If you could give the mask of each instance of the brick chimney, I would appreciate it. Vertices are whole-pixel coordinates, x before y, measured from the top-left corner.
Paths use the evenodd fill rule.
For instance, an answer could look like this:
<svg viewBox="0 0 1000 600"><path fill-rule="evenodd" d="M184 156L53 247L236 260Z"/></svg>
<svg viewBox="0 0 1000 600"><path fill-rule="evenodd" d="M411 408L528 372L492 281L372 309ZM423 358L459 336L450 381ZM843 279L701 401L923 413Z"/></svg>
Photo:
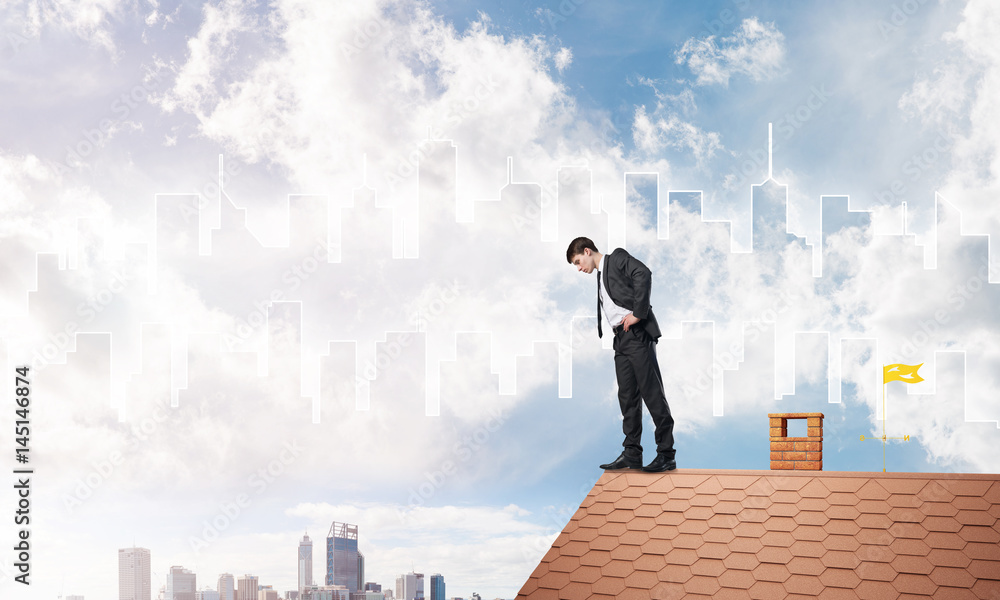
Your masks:
<svg viewBox="0 0 1000 600"><path fill-rule="evenodd" d="M770 470L822 470L823 413L777 413L768 415L770 424ZM807 419L807 437L787 437L787 423L789 419Z"/></svg>

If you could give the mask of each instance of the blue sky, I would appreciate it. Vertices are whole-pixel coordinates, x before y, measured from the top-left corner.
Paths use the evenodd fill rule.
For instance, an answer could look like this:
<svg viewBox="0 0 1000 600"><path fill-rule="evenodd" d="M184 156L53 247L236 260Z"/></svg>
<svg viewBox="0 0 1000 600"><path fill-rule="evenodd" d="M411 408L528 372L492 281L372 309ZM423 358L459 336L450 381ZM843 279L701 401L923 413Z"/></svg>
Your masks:
<svg viewBox="0 0 1000 600"><path fill-rule="evenodd" d="M590 235L602 251L624 246L653 270L652 304L664 333L657 348L676 428L679 468L766 469L768 412L824 412L824 469L876 472L884 467L881 444L859 438L882 433L881 363L923 364L920 385L888 384L887 434L911 437L886 449L888 471L997 472L998 369L997 257L986 236L1000 233L996 42L1000 11L986 0L820 3L731 0L720 2L278 2L107 0L85 4L16 0L0 8L0 215L0 353L8 367L35 361L33 596L114 597L117 549L135 544L152 550L154 596L172 564L195 570L199 587L214 586L219 573L252 573L282 593L295 586L294 552L304 530L319 541L334 520L358 524L369 579L390 586L402 572L443 573L450 595L512 598L622 443L611 348L595 336L593 282L565 262L565 247L577 235ZM0 593L21 592L9 557L0 559ZM654 446L647 422L646 460Z"/></svg>

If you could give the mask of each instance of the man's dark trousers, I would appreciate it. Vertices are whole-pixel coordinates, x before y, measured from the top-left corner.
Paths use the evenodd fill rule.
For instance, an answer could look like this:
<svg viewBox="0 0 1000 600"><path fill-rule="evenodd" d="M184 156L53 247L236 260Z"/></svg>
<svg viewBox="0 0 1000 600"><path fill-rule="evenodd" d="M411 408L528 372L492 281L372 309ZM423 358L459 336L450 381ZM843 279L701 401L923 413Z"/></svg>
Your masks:
<svg viewBox="0 0 1000 600"><path fill-rule="evenodd" d="M644 329L636 324L627 331L621 326L615 327L613 346L620 407L623 417L624 447L627 454L641 454L642 400L646 404L655 426L654 436L658 454L664 454L672 460L675 455L673 431L674 422L666 400L656 354L656 343Z"/></svg>

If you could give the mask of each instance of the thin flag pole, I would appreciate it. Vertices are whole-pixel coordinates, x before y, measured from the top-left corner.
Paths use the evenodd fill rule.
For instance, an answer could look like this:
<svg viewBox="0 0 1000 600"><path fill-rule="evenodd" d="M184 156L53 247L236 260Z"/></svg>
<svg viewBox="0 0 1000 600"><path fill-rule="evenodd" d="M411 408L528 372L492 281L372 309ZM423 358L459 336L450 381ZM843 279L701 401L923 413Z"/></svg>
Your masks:
<svg viewBox="0 0 1000 600"><path fill-rule="evenodd" d="M883 472L886 472L886 435L885 431L886 409L886 384L883 376L883 434L882 438L883 446Z"/></svg>

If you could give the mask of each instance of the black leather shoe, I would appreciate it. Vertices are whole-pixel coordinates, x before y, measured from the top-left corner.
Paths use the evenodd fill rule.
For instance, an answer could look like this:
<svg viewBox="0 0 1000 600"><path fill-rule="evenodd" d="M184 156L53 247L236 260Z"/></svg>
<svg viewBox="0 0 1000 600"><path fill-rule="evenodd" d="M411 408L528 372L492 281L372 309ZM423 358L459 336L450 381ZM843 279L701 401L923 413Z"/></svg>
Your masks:
<svg viewBox="0 0 1000 600"><path fill-rule="evenodd" d="M648 472L660 472L674 470L676 469L676 463L675 459L671 459L662 454L657 454L656 458L648 465L642 467L642 470Z"/></svg>
<svg viewBox="0 0 1000 600"><path fill-rule="evenodd" d="M620 456L610 463L600 465L600 469L610 470L623 469L627 468L636 469L642 469L642 465L641 456L635 458L627 456L624 451Z"/></svg>

